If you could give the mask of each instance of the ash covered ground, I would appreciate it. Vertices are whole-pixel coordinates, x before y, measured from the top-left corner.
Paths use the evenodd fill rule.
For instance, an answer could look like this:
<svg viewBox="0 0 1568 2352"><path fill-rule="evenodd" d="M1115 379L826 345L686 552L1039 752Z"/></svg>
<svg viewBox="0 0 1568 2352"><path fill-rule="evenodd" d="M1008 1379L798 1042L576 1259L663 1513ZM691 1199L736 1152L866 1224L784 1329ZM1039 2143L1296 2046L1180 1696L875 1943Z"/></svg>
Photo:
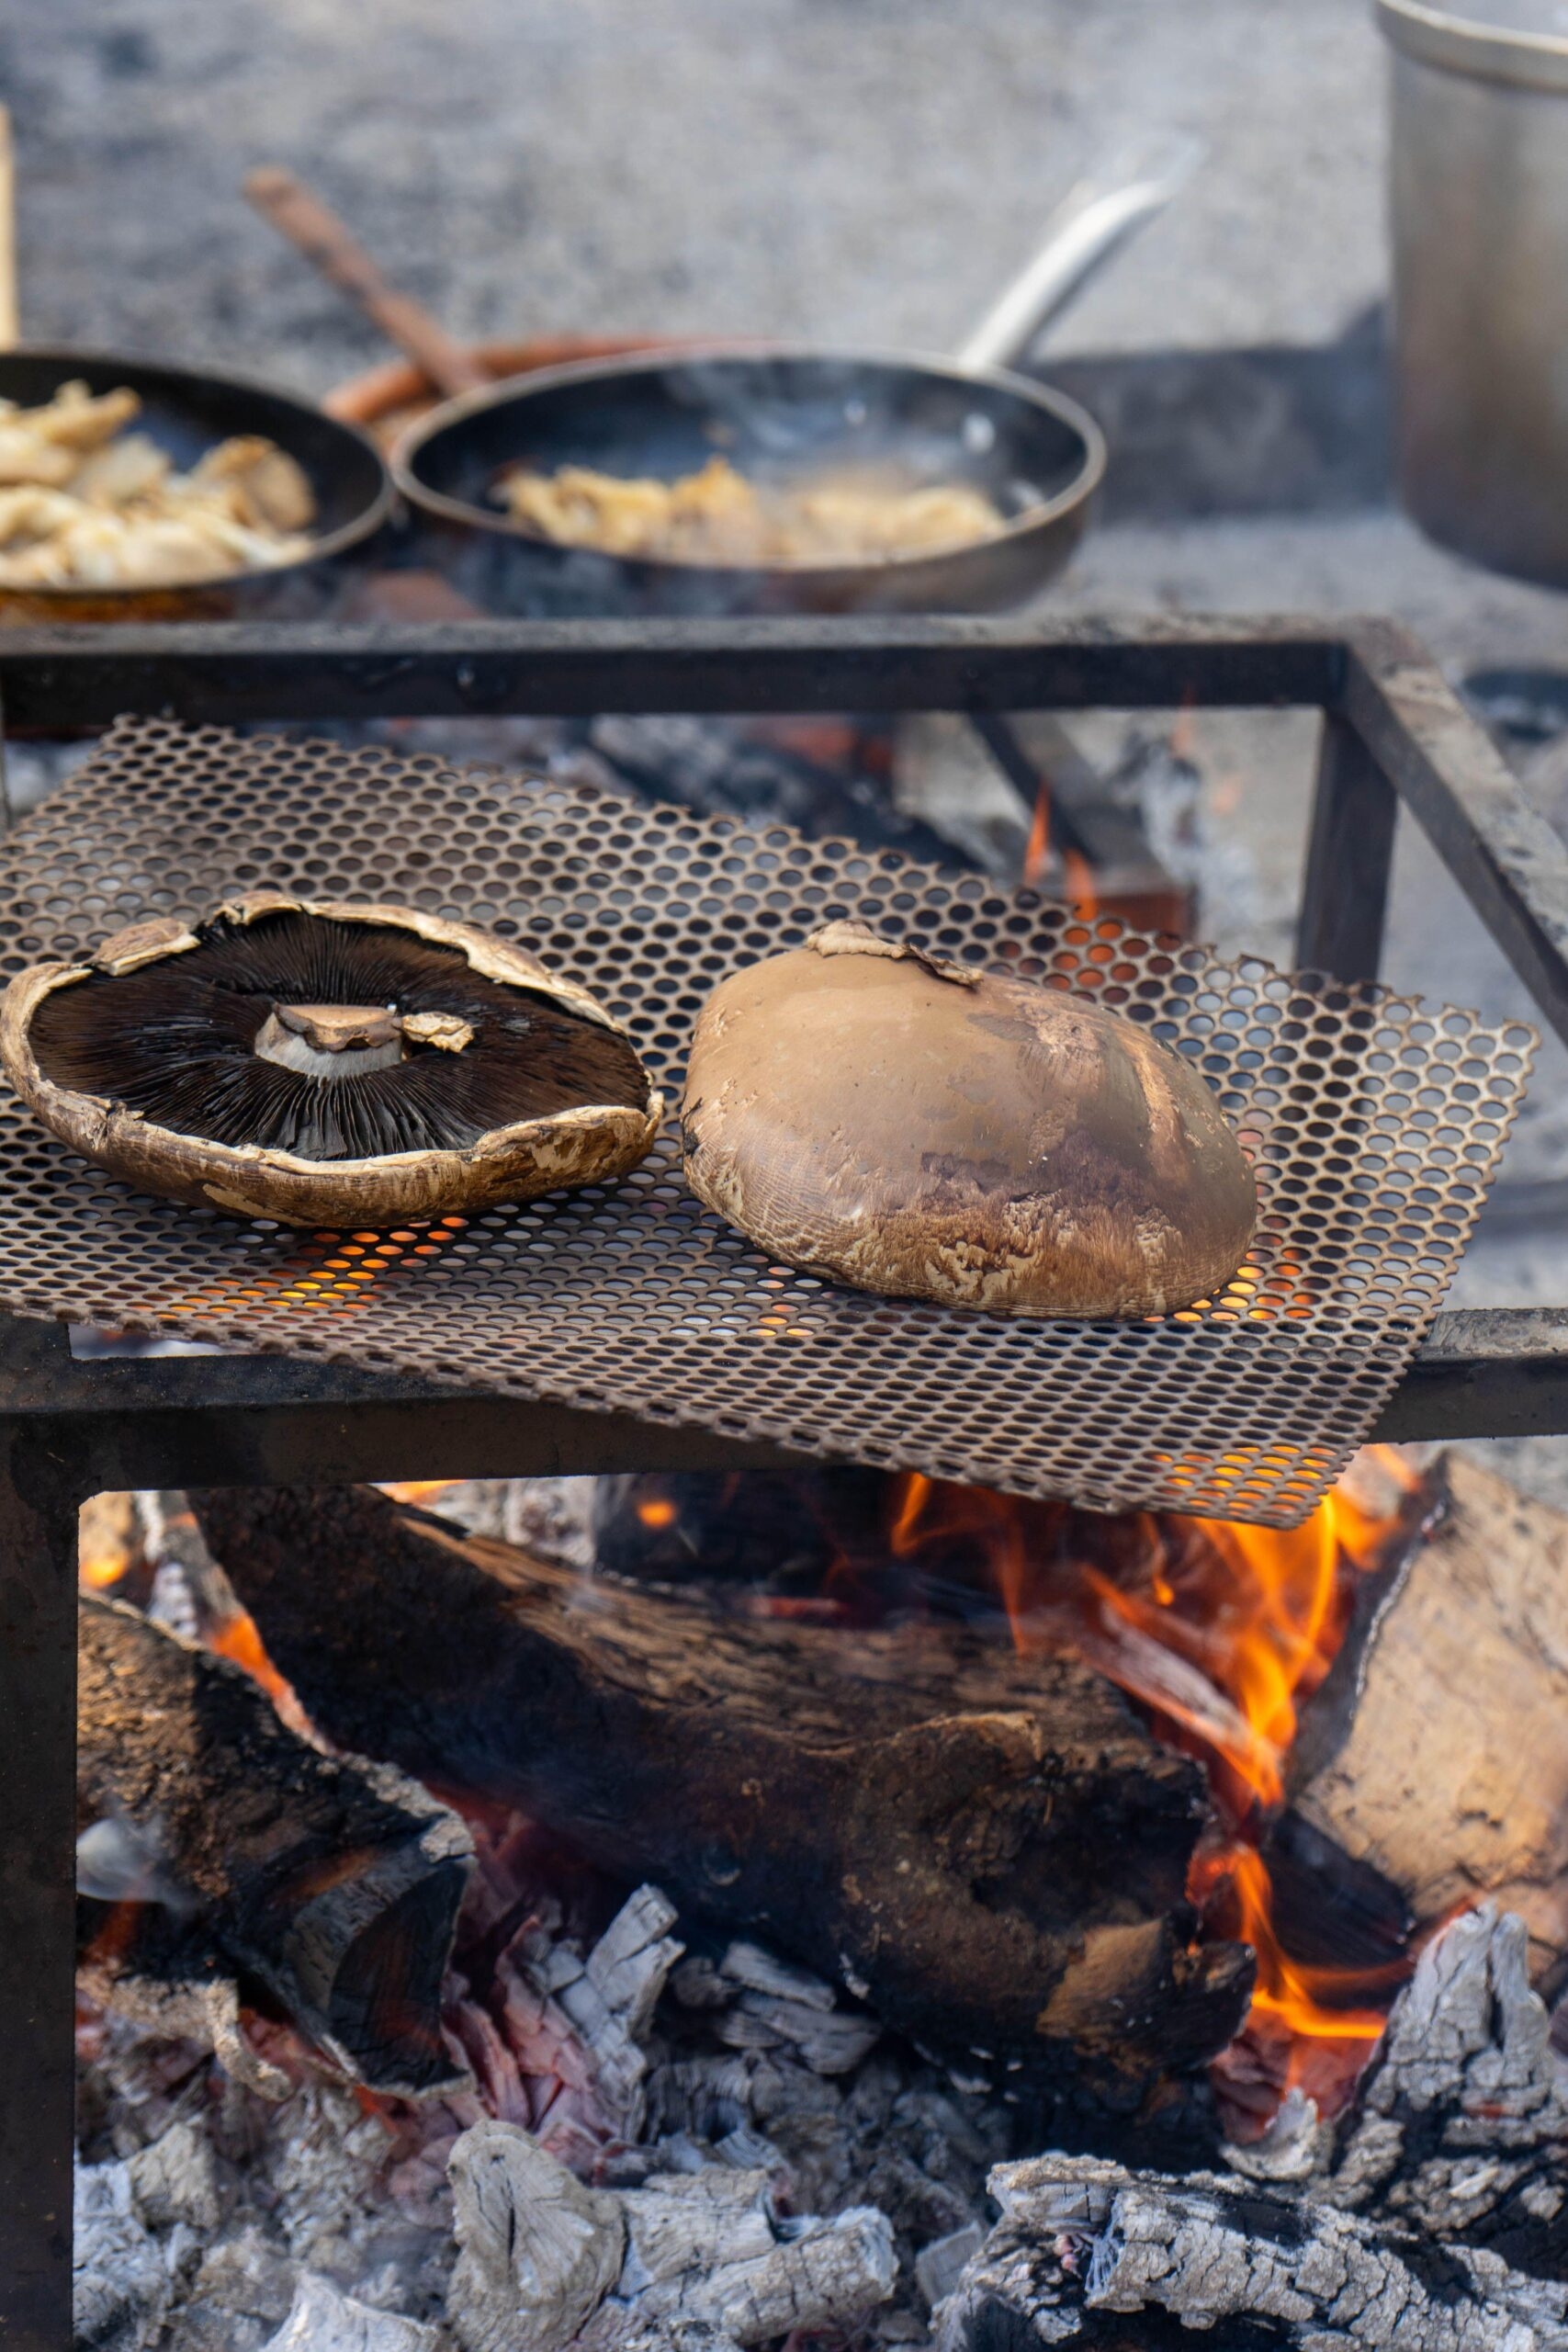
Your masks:
<svg viewBox="0 0 1568 2352"><path fill-rule="evenodd" d="M0 93L12 108L18 153L24 331L268 371L313 392L380 355L377 343L240 202L238 182L254 164L278 161L307 174L416 294L462 335L650 328L853 338L938 348L955 340L1027 253L1048 208L1078 171L1126 136L1160 125L1199 132L1213 150L1203 178L1075 312L1062 348L1328 338L1380 288L1381 46L1361 0L378 0L357 8L321 0L16 0L0 29Z"/></svg>

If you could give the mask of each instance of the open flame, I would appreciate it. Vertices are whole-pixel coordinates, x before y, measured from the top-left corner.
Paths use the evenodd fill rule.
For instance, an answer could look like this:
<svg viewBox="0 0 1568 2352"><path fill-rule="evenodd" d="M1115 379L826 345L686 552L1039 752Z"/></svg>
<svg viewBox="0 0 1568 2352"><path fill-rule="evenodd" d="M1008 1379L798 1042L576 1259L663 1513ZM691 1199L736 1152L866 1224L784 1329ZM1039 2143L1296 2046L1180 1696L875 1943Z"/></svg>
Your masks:
<svg viewBox="0 0 1568 2352"><path fill-rule="evenodd" d="M1105 1520L909 1476L901 1482L887 1536L894 1556L950 1574L954 1557L985 1560L1021 1655L1068 1647L1151 1710L1161 1736L1204 1763L1225 1836L1201 1848L1190 1877L1190 1897L1216 1928L1254 1946L1258 1979L1246 2032L1269 2085L1269 2109L1298 2084L1327 2112L1343 2099L1379 2036L1404 1966L1351 1970L1307 1966L1290 1956L1276 1931L1270 1871L1258 1845L1285 1801L1284 1768L1303 1702L1321 1685L1343 1640L1359 1577L1382 1566L1419 1526L1420 1477L1393 1448L1373 1448L1360 1461L1360 1478L1341 1481L1301 1528L1280 1532L1211 1519L1143 1513Z"/></svg>
<svg viewBox="0 0 1568 2352"><path fill-rule="evenodd" d="M1309 1965L1289 1952L1276 1929L1274 1891L1261 1845L1286 1802L1286 1764L1303 1705L1327 1676L1348 1624L1359 1578L1389 1564L1425 1525L1429 1505L1418 1473L1393 1448L1370 1448L1301 1528L1283 1532L1171 1512L1097 1514L907 1475L888 1480L874 1555L828 1531L838 1556L814 1593L769 1594L763 1607L829 1624L864 1622L887 1604L879 1578L895 1564L904 1578L901 1601L987 1612L999 1605L1021 1656L1071 1651L1147 1709L1158 1736L1204 1764L1221 1827L1195 1854L1187 1891L1211 1931L1254 1946L1258 1981L1246 2030L1214 2069L1229 2119L1251 2116L1260 2130L1291 2086L1301 2086L1326 2114L1343 2102L1379 2037L1405 1963L1353 1969ZM101 1497L83 1513L81 1580L87 1589L112 1592L140 1564L130 1497ZM287 1719L303 1721L293 1690L273 1667L254 1621L238 1608L206 1638L266 1688ZM676 1526L682 1507L649 1481L635 1505L639 1523L656 1537ZM401 1502L436 1507L454 1481L389 1481L382 1489Z"/></svg>

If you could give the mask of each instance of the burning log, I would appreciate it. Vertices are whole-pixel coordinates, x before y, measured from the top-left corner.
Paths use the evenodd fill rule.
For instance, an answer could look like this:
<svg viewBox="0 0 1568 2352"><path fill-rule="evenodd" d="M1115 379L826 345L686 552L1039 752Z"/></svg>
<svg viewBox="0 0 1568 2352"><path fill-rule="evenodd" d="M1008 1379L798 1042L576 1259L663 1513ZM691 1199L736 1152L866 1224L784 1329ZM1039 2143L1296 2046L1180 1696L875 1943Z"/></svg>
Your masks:
<svg viewBox="0 0 1568 2352"><path fill-rule="evenodd" d="M608 2191L586 2188L518 2126L486 2121L462 2135L450 2158L460 2252L447 2296L447 2318L465 2352L558 2352L581 2338L604 2352L629 2334L695 2324L741 2346L843 2326L887 2298L897 2272L890 2223L874 2208L854 2209L828 2221L803 2216L780 2223L766 2172L719 2167L655 2177L637 2189Z"/></svg>
<svg viewBox="0 0 1568 2352"><path fill-rule="evenodd" d="M1536 1975L1568 1959L1568 1515L1525 1498L1487 1472L1457 1456L1450 1467L1451 1510L1426 1548L1408 1560L1355 1627L1322 1690L1306 1707L1287 1783L1296 1813L1398 1887L1423 1923L1488 1894L1529 1923Z"/></svg>
<svg viewBox="0 0 1568 2352"><path fill-rule="evenodd" d="M655 1875L684 1909L757 1934L852 1991L915 2041L1030 2070L1057 2090L1133 2101L1164 2070L1193 2065L1228 2041L1247 2009L1253 1963L1246 1946L1195 1947L1184 1877L1207 1811L1200 1770L1157 1746L1112 1687L1066 1657L1027 1659L956 1625L917 1625L842 1635L789 1618L729 1610L713 1593L654 1591L580 1576L403 1510L367 1489L209 1492L197 1505L210 1544L314 1722L339 1745L386 1757L436 1785L464 1786L513 1804L571 1838L593 1861L629 1881Z"/></svg>
<svg viewBox="0 0 1568 2352"><path fill-rule="evenodd" d="M1229 2177L1198 2174L1178 2180L1089 2158L1048 2156L995 2168L988 2183L1005 2215L942 2310L937 2352L988 2352L1014 2343L1079 2344L1115 2352L1182 2344L1195 2329L1213 2352L1258 2352L1263 2346L1402 2352L1561 2352L1568 2344L1568 2292L1513 2271L1495 2255L1469 2248L1438 2249L1416 2236Z"/></svg>
<svg viewBox="0 0 1568 2352"><path fill-rule="evenodd" d="M176 1639L123 1605L85 1599L79 1613L78 1874L91 1987L132 2013L184 2030L205 2022L221 2056L238 2054L236 1972L256 1978L333 2057L372 2088L418 2095L459 2079L441 2038L441 1984L472 1854L466 1830L443 1806L386 1768L323 1755L280 1723L264 1692L239 1668ZM269 2070L250 2070L259 2088Z"/></svg>

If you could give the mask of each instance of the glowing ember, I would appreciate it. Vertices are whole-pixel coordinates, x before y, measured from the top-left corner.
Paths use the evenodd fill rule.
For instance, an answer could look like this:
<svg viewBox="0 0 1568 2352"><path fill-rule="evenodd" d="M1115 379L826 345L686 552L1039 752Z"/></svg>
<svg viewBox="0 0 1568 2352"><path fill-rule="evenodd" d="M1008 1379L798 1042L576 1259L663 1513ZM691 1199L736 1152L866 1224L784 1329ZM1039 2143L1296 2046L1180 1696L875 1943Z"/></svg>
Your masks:
<svg viewBox="0 0 1568 2352"><path fill-rule="evenodd" d="M130 1565L130 1556L129 1553L107 1552L81 1559L79 1566L79 1581L84 1588L90 1590L107 1590L118 1584L127 1573Z"/></svg>

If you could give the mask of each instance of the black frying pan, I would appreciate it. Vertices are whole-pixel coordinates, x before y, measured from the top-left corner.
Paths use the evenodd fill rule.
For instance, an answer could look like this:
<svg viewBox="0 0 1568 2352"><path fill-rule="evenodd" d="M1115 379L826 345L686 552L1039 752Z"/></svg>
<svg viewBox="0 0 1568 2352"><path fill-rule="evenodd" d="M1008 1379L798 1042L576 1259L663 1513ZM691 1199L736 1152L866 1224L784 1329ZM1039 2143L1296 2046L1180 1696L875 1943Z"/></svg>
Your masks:
<svg viewBox="0 0 1568 2352"><path fill-rule="evenodd" d="M405 496L447 536L457 584L491 609L618 612L981 610L1014 605L1042 588L1066 563L1082 534L1107 456L1095 422L1070 399L1010 369L1094 268L1169 199L1198 157L1194 142L1164 141L1125 174L1078 187L1049 224L1041 248L954 360L791 347L731 345L572 365L463 393L413 425L392 455L393 474ZM985 491L1007 519L999 532L931 555L813 568L728 568L675 560L632 560L549 542L507 514L495 493L505 473L521 464L546 474L570 463L624 477L675 478L696 470L716 453L766 487L847 473L885 479L899 489L963 482Z"/></svg>
<svg viewBox="0 0 1568 2352"><path fill-rule="evenodd" d="M229 617L310 612L321 599L320 569L367 540L387 519L394 494L382 458L365 435L308 404L265 386L118 355L30 347L0 352L0 396L28 407L43 404L66 379L81 379L97 395L122 385L137 392L143 405L131 429L146 432L184 469L219 441L235 435L264 435L298 461L310 482L318 508L309 557L298 562L186 586L0 589L0 622L26 618L44 621Z"/></svg>
<svg viewBox="0 0 1568 2352"><path fill-rule="evenodd" d="M459 584L491 609L687 612L987 609L1020 601L1062 569L1080 537L1106 460L1103 439L1089 415L1062 395L1004 371L877 356L792 349L721 348L547 369L451 401L413 427L392 456L394 474L406 497L456 537L452 557ZM998 536L918 559L799 569L717 567L671 560L634 560L548 542L513 520L495 503L495 485L520 460L545 473L570 462L620 476L671 478L696 470L717 451L745 475L767 485L859 468L892 474L901 488L964 481L987 492L1009 520Z"/></svg>

